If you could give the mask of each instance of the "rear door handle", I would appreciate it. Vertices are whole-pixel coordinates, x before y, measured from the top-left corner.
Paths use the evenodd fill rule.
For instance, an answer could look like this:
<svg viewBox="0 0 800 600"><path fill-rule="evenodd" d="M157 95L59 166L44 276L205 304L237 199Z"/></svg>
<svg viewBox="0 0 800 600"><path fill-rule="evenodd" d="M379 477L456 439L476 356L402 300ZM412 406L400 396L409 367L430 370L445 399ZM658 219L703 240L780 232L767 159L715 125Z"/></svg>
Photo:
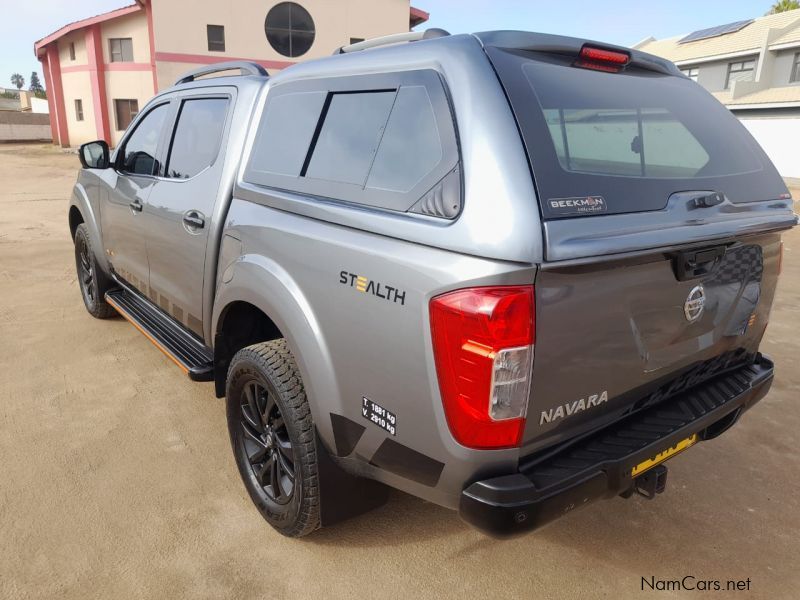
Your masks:
<svg viewBox="0 0 800 600"><path fill-rule="evenodd" d="M191 211L183 216L183 221L186 226L190 228L197 229L201 229L204 227L205 221L199 213L195 211Z"/></svg>
<svg viewBox="0 0 800 600"><path fill-rule="evenodd" d="M685 251L676 253L673 259L673 267L677 281L685 281L698 278L706 275L712 272L717 266L725 255L727 250L726 246L722 245L720 246L692 251Z"/></svg>
<svg viewBox="0 0 800 600"><path fill-rule="evenodd" d="M143 208L143 205L140 200L137 199L129 203L129 206L133 211L137 212L141 212Z"/></svg>

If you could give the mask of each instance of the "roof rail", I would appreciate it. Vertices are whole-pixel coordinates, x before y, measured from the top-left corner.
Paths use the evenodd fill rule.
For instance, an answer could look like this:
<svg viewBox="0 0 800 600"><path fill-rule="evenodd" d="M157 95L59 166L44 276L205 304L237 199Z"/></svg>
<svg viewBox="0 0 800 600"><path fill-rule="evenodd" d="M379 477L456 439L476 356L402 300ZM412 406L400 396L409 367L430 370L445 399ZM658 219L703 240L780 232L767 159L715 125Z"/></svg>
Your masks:
<svg viewBox="0 0 800 600"><path fill-rule="evenodd" d="M269 75L266 69L257 63L245 61L227 61L203 66L185 73L173 85L177 85L191 82L200 77L230 70L238 70L244 75L262 76L265 77Z"/></svg>
<svg viewBox="0 0 800 600"><path fill-rule="evenodd" d="M370 39L338 48L333 54L341 54L355 52L382 46L401 43L408 42L445 37L451 34L445 30L436 28L431 28L424 31L414 31L406 33L399 33Z"/></svg>

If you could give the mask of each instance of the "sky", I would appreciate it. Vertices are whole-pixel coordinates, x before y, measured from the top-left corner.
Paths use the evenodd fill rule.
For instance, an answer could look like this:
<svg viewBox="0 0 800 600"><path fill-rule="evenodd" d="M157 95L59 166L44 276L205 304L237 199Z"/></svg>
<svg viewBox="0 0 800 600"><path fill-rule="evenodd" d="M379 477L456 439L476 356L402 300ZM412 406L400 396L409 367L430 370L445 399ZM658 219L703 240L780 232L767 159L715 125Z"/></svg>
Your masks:
<svg viewBox="0 0 800 600"><path fill-rule="evenodd" d="M454 33L474 32L495 29L518 29L588 38L628 46L650 36L660 39L730 22L761 16L769 9L774 0L599 0L595 1L533 0L413 0L411 4L431 13L430 21L421 27L439 27ZM130 4L133 0L0 0L0 87L11 87L10 76L19 71L29 81L31 72L37 70L44 85L40 65L33 55L33 43L68 23ZM219 0L231 2L260 0Z"/></svg>

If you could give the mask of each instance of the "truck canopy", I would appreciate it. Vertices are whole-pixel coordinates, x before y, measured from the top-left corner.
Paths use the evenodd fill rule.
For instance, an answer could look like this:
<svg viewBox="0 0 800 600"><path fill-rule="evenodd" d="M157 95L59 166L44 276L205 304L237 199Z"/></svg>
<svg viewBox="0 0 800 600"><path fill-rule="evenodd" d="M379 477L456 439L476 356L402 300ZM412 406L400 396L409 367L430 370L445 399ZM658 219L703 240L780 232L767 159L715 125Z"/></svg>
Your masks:
<svg viewBox="0 0 800 600"><path fill-rule="evenodd" d="M671 63L635 51L553 36L503 33L484 36L483 43L509 98L525 144L545 220L599 214L628 213L663 209L675 192L702 190L720 193L733 203L779 199L788 192L781 178L754 138L725 107L696 83L681 75ZM599 60L583 60L584 47L596 47L609 52L611 58L627 59L624 64Z"/></svg>

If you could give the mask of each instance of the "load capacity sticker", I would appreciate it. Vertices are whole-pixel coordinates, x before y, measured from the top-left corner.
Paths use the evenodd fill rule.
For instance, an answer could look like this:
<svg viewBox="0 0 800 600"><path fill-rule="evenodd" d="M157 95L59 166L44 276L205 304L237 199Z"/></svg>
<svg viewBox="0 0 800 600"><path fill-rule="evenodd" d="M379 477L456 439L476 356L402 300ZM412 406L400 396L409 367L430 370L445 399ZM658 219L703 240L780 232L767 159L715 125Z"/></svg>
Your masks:
<svg viewBox="0 0 800 600"><path fill-rule="evenodd" d="M383 429L392 435L396 435L396 417L394 414L365 397L362 397L362 416Z"/></svg>

